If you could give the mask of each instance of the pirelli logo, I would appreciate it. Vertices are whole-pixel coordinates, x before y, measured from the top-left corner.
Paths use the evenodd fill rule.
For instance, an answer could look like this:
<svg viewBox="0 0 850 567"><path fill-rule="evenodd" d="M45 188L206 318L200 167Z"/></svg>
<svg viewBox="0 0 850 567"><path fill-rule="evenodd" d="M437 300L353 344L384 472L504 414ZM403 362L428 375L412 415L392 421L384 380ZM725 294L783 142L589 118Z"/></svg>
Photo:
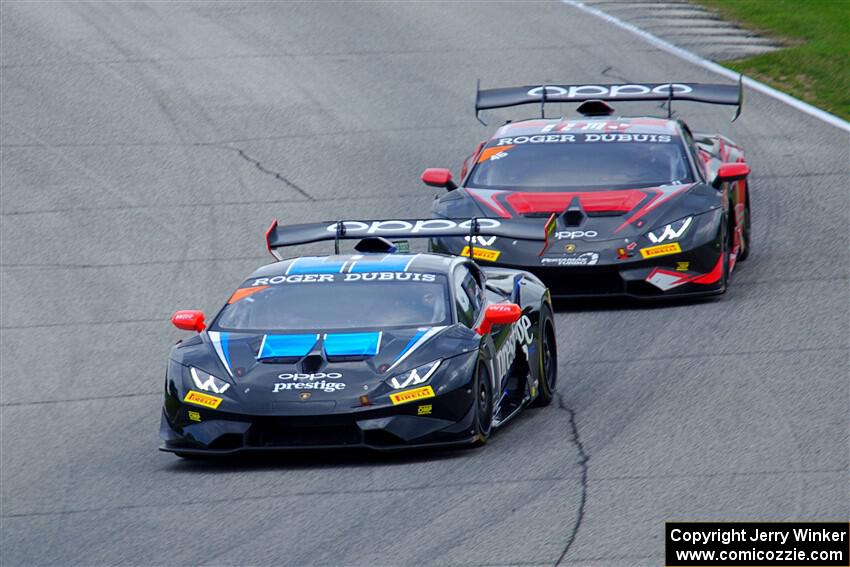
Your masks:
<svg viewBox="0 0 850 567"><path fill-rule="evenodd" d="M212 409L216 409L223 400L222 398L205 394L190 390L183 399L184 402L201 406Z"/></svg>
<svg viewBox="0 0 850 567"><path fill-rule="evenodd" d="M434 392L431 386L425 386L423 387L417 388L396 393L391 394L390 397L391 402L395 405L401 404L423 399L431 398L435 396Z"/></svg>
<svg viewBox="0 0 850 567"><path fill-rule="evenodd" d="M493 250L475 247L473 250L473 258L477 260L483 260L493 262L497 261L501 252L497 250ZM460 256L469 257L470 253L469 246L464 246Z"/></svg>
<svg viewBox="0 0 850 567"><path fill-rule="evenodd" d="M680 253L682 251L680 245L677 243L664 244L641 249L640 252L643 258L650 258L672 254Z"/></svg>

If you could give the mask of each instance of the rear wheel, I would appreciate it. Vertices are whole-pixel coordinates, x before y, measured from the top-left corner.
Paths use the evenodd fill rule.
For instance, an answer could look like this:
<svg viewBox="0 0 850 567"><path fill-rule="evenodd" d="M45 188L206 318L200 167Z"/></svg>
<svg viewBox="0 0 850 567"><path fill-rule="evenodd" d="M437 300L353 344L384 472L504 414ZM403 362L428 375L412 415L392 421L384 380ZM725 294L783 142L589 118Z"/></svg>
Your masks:
<svg viewBox="0 0 850 567"><path fill-rule="evenodd" d="M474 443L477 445L483 445L489 437L492 427L493 418L492 391L490 376L485 364L479 362L476 372L476 378L474 382L473 391L475 395L475 416L474 420L475 434L476 439Z"/></svg>
<svg viewBox="0 0 850 567"><path fill-rule="evenodd" d="M751 243L751 216L750 207L749 188L747 184L746 192L744 214L742 230L742 252L737 256L737 261L744 261L749 256Z"/></svg>
<svg viewBox="0 0 850 567"><path fill-rule="evenodd" d="M550 307L546 303L541 310L538 337L539 365L538 395L530 404L535 407L542 407L550 404L554 396L557 380L557 347L555 337L553 318Z"/></svg>

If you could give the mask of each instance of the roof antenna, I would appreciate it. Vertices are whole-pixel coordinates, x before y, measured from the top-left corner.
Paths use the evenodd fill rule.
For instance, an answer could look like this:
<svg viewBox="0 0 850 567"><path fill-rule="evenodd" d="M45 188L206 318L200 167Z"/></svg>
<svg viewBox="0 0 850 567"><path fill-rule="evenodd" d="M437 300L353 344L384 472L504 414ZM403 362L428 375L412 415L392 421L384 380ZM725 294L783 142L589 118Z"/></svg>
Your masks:
<svg viewBox="0 0 850 567"><path fill-rule="evenodd" d="M672 111L673 87L672 83L668 83L668 96L667 101L668 119L672 119Z"/></svg>
<svg viewBox="0 0 850 567"><path fill-rule="evenodd" d="M336 222L336 227L334 243L334 251L335 255L340 255L339 242L340 238L345 235L346 231L344 222L340 220Z"/></svg>
<svg viewBox="0 0 850 567"><path fill-rule="evenodd" d="M541 118L545 120L545 108L547 89L547 88L546 84L542 85L541 108Z"/></svg>
<svg viewBox="0 0 850 567"><path fill-rule="evenodd" d="M479 231L479 225L478 221L476 217L472 217L470 220L470 224L469 247L468 245L470 259L474 262L474 242L477 235Z"/></svg>

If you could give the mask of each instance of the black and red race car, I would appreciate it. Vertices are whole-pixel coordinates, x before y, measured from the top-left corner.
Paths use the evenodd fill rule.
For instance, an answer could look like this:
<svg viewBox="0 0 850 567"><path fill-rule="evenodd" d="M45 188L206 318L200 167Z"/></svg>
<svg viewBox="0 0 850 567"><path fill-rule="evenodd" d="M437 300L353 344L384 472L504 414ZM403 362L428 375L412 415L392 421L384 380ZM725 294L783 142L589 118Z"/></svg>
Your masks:
<svg viewBox="0 0 850 567"><path fill-rule="evenodd" d="M750 203L747 179L749 172L742 148L722 135L693 133L682 120L672 118L668 106L676 99L737 106L739 115L742 96L740 85L672 84L554 85L478 90L475 111L533 103L540 104L542 116L544 103L581 101L578 118L539 118L506 123L488 140L484 140L464 163L459 186L454 183L449 169L426 169L421 178L427 184L449 190L433 203L434 218L493 217L544 226L549 237L543 250L530 242L482 236L473 245L475 260L526 270L542 277L556 297L608 296L613 295L653 298L724 293L737 261L745 260L750 250ZM608 101L667 101L668 118L616 116ZM469 238L436 238L431 241L432 251L468 254Z"/></svg>

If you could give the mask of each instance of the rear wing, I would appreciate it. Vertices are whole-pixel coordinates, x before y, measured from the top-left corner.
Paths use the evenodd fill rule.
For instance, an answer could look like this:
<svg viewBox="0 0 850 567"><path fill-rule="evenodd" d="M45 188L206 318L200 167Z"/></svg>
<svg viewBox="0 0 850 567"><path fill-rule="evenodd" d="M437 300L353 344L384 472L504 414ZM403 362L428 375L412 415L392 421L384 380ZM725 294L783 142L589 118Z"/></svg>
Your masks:
<svg viewBox="0 0 850 567"><path fill-rule="evenodd" d="M738 85L691 83L644 83L622 84L548 85L528 85L520 87L499 88L482 90L477 84L475 107L477 119L481 110L502 108L537 103L541 108L541 117L545 117L544 107L547 102L582 102L591 100L614 101L668 101L668 118L672 114L670 103L674 100L685 100L713 104L738 106L733 121L740 115L743 98L742 76L739 75Z"/></svg>
<svg viewBox="0 0 850 567"><path fill-rule="evenodd" d="M352 220L331 221L283 226L275 219L266 232L266 241L269 252L277 259L281 259L278 248L324 241L335 241L335 252L339 254L339 241L384 238L408 238L469 237L469 247L474 247L475 235L494 236L513 239L548 242L547 232L532 224L492 218L450 219L443 218L426 219ZM475 257L471 249L468 256Z"/></svg>

